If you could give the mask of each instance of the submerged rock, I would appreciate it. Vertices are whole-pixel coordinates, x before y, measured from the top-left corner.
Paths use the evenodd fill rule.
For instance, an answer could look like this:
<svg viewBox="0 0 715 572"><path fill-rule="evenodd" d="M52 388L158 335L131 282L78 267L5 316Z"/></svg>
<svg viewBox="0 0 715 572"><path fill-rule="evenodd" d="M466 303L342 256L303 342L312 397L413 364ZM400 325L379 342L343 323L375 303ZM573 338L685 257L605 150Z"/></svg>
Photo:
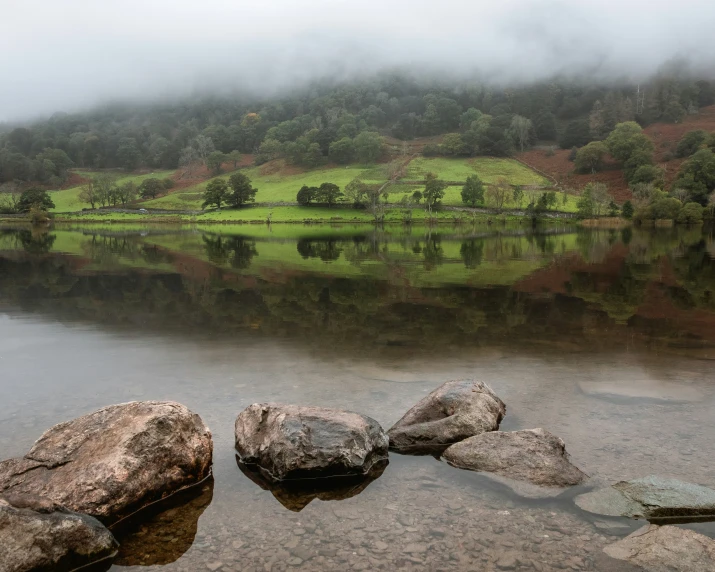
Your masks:
<svg viewBox="0 0 715 572"><path fill-rule="evenodd" d="M199 519L212 500L214 483L213 477L209 477L201 485L189 488L116 525L111 529L120 544L119 552L112 562L117 566L157 566L173 563L183 556L193 545L197 534Z"/></svg>
<svg viewBox="0 0 715 572"><path fill-rule="evenodd" d="M709 488L672 479L654 476L617 483L611 487L576 496L575 503L584 510L597 514L654 520L658 519L699 518L715 516L715 491Z"/></svg>
<svg viewBox="0 0 715 572"><path fill-rule="evenodd" d="M254 466L245 465L237 456L237 463L243 474L262 489L271 492L275 499L288 509L295 512L300 512L311 502L316 499L327 501L343 500L356 496L366 489L371 483L381 476L388 464L387 460L379 461L373 464L368 473L364 475L330 477L326 478L276 481L265 477L260 470L256 470Z"/></svg>
<svg viewBox="0 0 715 572"><path fill-rule="evenodd" d="M74 511L92 515L106 524L111 524L186 487L196 484L211 474L212 448L211 433L198 416L179 403L147 401L113 405L74 420L56 425L43 434L26 456L0 463L0 494L30 495L42 497Z"/></svg>
<svg viewBox="0 0 715 572"><path fill-rule="evenodd" d="M371 418L349 411L316 407L273 404L252 404L238 415L235 425L235 445L242 462L248 465L255 465L267 476L274 480L297 479L367 474L375 463L386 460L388 453L388 438L379 424Z"/></svg>
<svg viewBox="0 0 715 572"><path fill-rule="evenodd" d="M624 539L604 548L604 552L611 557L639 566L647 572L698 572L715 571L715 540L692 531L672 526L659 526L651 524L641 528Z"/></svg>
<svg viewBox="0 0 715 572"><path fill-rule="evenodd" d="M34 570L68 571L111 558L117 551L118 545L111 533L97 520L89 516L70 512L49 502L29 497L13 497L11 502L0 497L0 569L4 572L24 572Z"/></svg>
<svg viewBox="0 0 715 572"><path fill-rule="evenodd" d="M570 462L563 440L540 428L538 429L509 432L490 432L475 436L450 446L443 454L443 458L450 464L459 468L494 474L518 481L524 481L538 486L557 490L582 483L588 477ZM532 491L518 487L511 487L527 496L545 496L536 491Z"/></svg>
<svg viewBox="0 0 715 572"><path fill-rule="evenodd" d="M440 453L448 446L481 433L497 430L506 412L506 406L484 382L469 380L455 380L446 382L436 389L410 409L388 432L390 440L390 448L399 452L418 454Z"/></svg>

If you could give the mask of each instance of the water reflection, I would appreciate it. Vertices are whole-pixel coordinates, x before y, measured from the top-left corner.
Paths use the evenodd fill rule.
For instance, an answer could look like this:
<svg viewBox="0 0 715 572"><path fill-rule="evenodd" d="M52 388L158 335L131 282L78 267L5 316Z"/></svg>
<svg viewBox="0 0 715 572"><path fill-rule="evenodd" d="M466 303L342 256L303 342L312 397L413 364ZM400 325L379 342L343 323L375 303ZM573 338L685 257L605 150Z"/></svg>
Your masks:
<svg viewBox="0 0 715 572"><path fill-rule="evenodd" d="M268 491L286 508L294 512L300 512L315 499L326 501L344 500L356 496L362 492L373 482L381 476L388 465L387 460L374 463L369 472L363 475L294 480L277 481L266 478L257 468L240 462L240 458L236 456L237 465L243 474L262 489Z"/></svg>
<svg viewBox="0 0 715 572"><path fill-rule="evenodd" d="M168 564L177 560L193 546L197 532L199 519L213 499L214 481L212 477L201 484L183 491L158 504L144 510L111 529L120 544L120 551L113 562L120 566L147 566Z"/></svg>

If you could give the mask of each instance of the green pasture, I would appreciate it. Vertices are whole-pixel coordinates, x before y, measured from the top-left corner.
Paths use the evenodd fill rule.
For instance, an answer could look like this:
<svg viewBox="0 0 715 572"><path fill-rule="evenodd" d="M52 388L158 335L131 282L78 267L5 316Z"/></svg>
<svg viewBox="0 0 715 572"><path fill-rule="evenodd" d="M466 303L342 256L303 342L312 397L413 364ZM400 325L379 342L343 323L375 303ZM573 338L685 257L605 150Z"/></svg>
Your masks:
<svg viewBox="0 0 715 572"><path fill-rule="evenodd" d="M449 181L465 181L468 176L476 174L486 183L494 183L501 177L506 178L511 185L529 185L550 186L550 182L539 174L518 162L512 159L484 157L452 159L448 158L433 158L419 157L412 160L407 169L405 180L423 180L426 173L433 172L441 179Z"/></svg>

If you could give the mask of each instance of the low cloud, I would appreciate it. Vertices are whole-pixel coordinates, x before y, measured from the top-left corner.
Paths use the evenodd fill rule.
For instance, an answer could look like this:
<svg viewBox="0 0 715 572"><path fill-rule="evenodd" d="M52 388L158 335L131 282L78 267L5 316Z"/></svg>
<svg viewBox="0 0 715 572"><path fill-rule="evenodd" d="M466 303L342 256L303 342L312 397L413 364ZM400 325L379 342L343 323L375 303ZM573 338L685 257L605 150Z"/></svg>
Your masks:
<svg viewBox="0 0 715 572"><path fill-rule="evenodd" d="M645 77L673 58L685 59L695 72L715 70L715 52L712 48L712 24L715 20L715 2L704 0L677 2L670 0L503 0L499 2L452 0L364 0L360 2L341 0L102 0L27 0L2 7L0 120L22 119L58 111L73 111L110 100L149 101L204 92L242 90L271 93L327 77L343 79L399 67L418 73L478 77L488 80L512 83L538 80L557 74L577 74L600 78Z"/></svg>

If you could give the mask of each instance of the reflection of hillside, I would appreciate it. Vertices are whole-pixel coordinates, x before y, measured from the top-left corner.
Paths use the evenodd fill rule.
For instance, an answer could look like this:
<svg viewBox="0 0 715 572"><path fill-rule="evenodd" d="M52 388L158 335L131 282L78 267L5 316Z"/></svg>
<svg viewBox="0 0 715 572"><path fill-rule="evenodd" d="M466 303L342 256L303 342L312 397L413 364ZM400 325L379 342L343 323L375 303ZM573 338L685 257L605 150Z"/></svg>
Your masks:
<svg viewBox="0 0 715 572"><path fill-rule="evenodd" d="M111 238L89 235L81 239L59 236L46 249L47 235L31 240L3 236L0 260L0 301L3 305L69 320L85 320L108 325L134 324L180 334L204 330L228 333L253 332L322 346L328 340L333 350L401 343L424 347L543 344L587 349L642 342L677 348L715 345L715 264L700 233L667 232L650 240L647 234L584 231L570 235L499 236L446 241L437 236L411 237L389 242L366 236L338 240L280 241L278 245L238 236L224 237L198 234ZM74 257L55 253L57 243L72 245Z"/></svg>

